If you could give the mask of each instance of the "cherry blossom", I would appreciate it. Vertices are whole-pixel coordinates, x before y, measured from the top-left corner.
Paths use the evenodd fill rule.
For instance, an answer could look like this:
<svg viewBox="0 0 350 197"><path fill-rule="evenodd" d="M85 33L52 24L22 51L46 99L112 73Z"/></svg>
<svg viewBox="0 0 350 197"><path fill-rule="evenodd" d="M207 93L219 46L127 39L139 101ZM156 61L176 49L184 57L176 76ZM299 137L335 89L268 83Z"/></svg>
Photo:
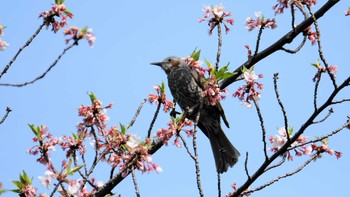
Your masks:
<svg viewBox="0 0 350 197"><path fill-rule="evenodd" d="M67 25L68 18L72 19L73 18L73 14L68 10L64 4L53 4L50 11L45 11L39 14L39 18L43 18L45 22L46 28L47 28L51 25L52 25L52 29L51 30L55 33L65 26ZM60 18L60 21L57 21L54 17L56 16Z"/></svg>
<svg viewBox="0 0 350 197"><path fill-rule="evenodd" d="M96 40L96 38L92 32L92 29L87 29L89 28L85 27L81 29L77 27L73 26L68 29L65 29L64 31L64 35L66 35L71 36L65 40L67 45L72 39L74 42L74 44L78 44L78 41L82 39L86 39L87 40L90 47L93 47L93 45Z"/></svg>
<svg viewBox="0 0 350 197"><path fill-rule="evenodd" d="M245 24L248 31L252 31L255 28L261 29L262 28L269 28L273 29L277 27L275 20L275 18L271 19L266 19L265 21L265 17L260 13L262 12L255 12L255 15L257 19L252 19L251 17L247 17L246 19L246 23Z"/></svg>
<svg viewBox="0 0 350 197"><path fill-rule="evenodd" d="M202 18L197 19L198 22L208 21L208 26L210 26L209 31L209 35L211 35L214 28L220 23L224 24L225 30L227 34L230 30L226 23L232 25L234 24L234 20L231 18L226 18L231 16L233 15L229 12L224 11L225 9L225 7L221 4L219 5L212 6L204 5L202 10L204 14L204 17Z"/></svg>
<svg viewBox="0 0 350 197"><path fill-rule="evenodd" d="M246 84L238 88L238 89L233 95L233 96L239 98L237 99L241 100L244 105L249 108L252 108L252 105L250 101L257 100L259 100L261 96L261 93L257 91L259 90L263 90L263 84L256 82L256 79L263 78L262 74L256 75L254 71L250 70L247 70L243 72L243 74Z"/></svg>

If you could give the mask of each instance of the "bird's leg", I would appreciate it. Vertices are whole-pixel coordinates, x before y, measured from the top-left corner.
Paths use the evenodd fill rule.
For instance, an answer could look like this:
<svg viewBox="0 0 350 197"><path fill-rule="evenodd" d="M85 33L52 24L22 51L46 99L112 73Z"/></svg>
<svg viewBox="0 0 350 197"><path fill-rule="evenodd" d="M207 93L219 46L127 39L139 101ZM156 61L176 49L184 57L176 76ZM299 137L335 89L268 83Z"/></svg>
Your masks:
<svg viewBox="0 0 350 197"><path fill-rule="evenodd" d="M173 102L174 104L174 108L171 110L170 115L171 117L176 118L176 115L182 114L181 113L176 111L176 102L174 98Z"/></svg>

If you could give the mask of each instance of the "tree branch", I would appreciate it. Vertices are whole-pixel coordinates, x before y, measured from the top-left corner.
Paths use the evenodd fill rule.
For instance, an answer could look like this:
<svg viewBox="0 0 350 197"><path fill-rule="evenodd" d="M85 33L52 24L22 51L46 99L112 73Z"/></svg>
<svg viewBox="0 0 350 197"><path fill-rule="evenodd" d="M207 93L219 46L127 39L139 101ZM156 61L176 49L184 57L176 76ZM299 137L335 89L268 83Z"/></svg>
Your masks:
<svg viewBox="0 0 350 197"><path fill-rule="evenodd" d="M232 72L233 74L234 75L224 80L220 83L220 89L224 89L225 88L237 80L242 74L242 68L245 67L248 69L261 60L279 50L281 50L284 45L288 43L291 43L294 39L296 37L301 33L314 22L314 18L312 16L305 20L297 26L292 30L286 34L281 38L273 44L264 50L260 52L255 56L244 63L234 71ZM337 3L340 1L338 0L328 0L313 16L317 19L321 17Z"/></svg>

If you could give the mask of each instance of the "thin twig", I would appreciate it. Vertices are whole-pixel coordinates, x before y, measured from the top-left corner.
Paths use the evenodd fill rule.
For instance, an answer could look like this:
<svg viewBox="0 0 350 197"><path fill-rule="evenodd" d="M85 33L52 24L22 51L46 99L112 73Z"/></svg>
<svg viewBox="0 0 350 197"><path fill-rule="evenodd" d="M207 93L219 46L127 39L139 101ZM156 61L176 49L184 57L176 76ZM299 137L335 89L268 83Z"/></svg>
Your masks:
<svg viewBox="0 0 350 197"><path fill-rule="evenodd" d="M318 89L321 79L322 73L321 71L318 71L317 75L319 76L317 77L315 82L314 97L313 101L314 107L314 111L316 111L318 107L317 105L317 101Z"/></svg>
<svg viewBox="0 0 350 197"><path fill-rule="evenodd" d="M313 124L317 124L323 122L330 117L331 114L334 113L333 108L330 108L326 116L322 119L318 121L314 121Z"/></svg>
<svg viewBox="0 0 350 197"><path fill-rule="evenodd" d="M349 102L350 100L350 98L345 98L345 99L333 101L332 104L337 104L345 102Z"/></svg>
<svg viewBox="0 0 350 197"><path fill-rule="evenodd" d="M218 185L217 183L218 189L218 197L221 197L221 176L220 172L217 172L217 179Z"/></svg>
<svg viewBox="0 0 350 197"><path fill-rule="evenodd" d="M282 111L282 112L284 119L284 126L286 131L287 139L290 140L290 136L288 130L288 120L286 111L282 102L280 98L277 82L278 78L279 78L278 73L275 73L274 76L273 80L275 93L278 103Z"/></svg>
<svg viewBox="0 0 350 197"><path fill-rule="evenodd" d="M287 33L274 43L268 47L264 50L260 52L253 58L249 59L232 72L233 74L232 76L223 80L220 84L220 89L224 89L225 88L237 80L242 74L243 67L249 69L254 65L263 59L281 49L285 44L290 43L301 33L314 22L313 18L309 16L309 18L305 20L298 25L292 30ZM329 0L313 15L317 19L321 17L328 11L336 4L340 1L338 0Z"/></svg>
<svg viewBox="0 0 350 197"><path fill-rule="evenodd" d="M203 106L202 102L201 104L200 102L198 111L196 117L196 118L194 122L193 142L193 147L195 159L196 176L197 182L197 187L199 191L200 196L203 197L204 197L204 195L201 184L200 171L198 156L197 143L197 136L196 138L197 130L197 124L199 120L200 116L200 112Z"/></svg>
<svg viewBox="0 0 350 197"><path fill-rule="evenodd" d="M308 10L314 21L314 24L317 35L317 38L318 50L320 58L323 63L324 64L328 74L333 84L334 88L337 88L336 79L335 81L335 76L330 72L329 67L329 66L323 53L321 42L321 34L317 20L310 7L310 6L307 5Z"/></svg>
<svg viewBox="0 0 350 197"><path fill-rule="evenodd" d="M45 21L43 21L43 22L35 32L27 41L18 51L15 55L5 67L1 73L0 74L0 80L2 76L6 73L18 56L26 47L30 45L34 38L39 34L41 30L45 25Z"/></svg>
<svg viewBox="0 0 350 197"><path fill-rule="evenodd" d="M46 71L39 76L34 79L30 81L19 84L4 83L0 83L0 86L7 86L18 87L22 87L27 85L32 84L41 79L45 77L48 72L55 66L56 66L58 62L65 53L75 45L77 44L75 43L72 44L65 48L62 52L57 58L49 67Z"/></svg>
<svg viewBox="0 0 350 197"><path fill-rule="evenodd" d="M252 179L251 178L248 170L248 155L249 157L248 152L246 152L245 167L245 172L247 176L248 180Z"/></svg>
<svg viewBox="0 0 350 197"><path fill-rule="evenodd" d="M262 24L259 30L256 43L255 51L253 56L251 57L254 58L256 56L259 50L260 43L262 34L263 31L265 26L263 25L265 24Z"/></svg>
<svg viewBox="0 0 350 197"><path fill-rule="evenodd" d="M242 192L242 195L247 195L260 190L266 187L271 185L276 182L284 178L286 178L295 174L301 171L302 170L314 160L319 156L319 153L316 153L312 155L308 160L304 162L304 164L299 167L295 170L291 172L289 172L281 176L279 176L272 180L254 189L245 191L246 192Z"/></svg>
<svg viewBox="0 0 350 197"><path fill-rule="evenodd" d="M276 164L269 167L265 169L265 172L274 168L281 166L286 160L286 155L283 155L282 160L280 161Z"/></svg>
<svg viewBox="0 0 350 197"><path fill-rule="evenodd" d="M148 131L147 138L150 138L151 132L154 124L158 116L160 110L161 104L162 104L160 99L159 98L157 108L154 115L152 120Z"/></svg>
<svg viewBox="0 0 350 197"><path fill-rule="evenodd" d="M266 130L264 125L264 121L261 113L260 108L257 101L255 100L257 99L253 99L256 109L259 119L262 132L262 139L264 148L264 152L265 160L268 160L267 148L266 137Z"/></svg>
<svg viewBox="0 0 350 197"><path fill-rule="evenodd" d="M324 140L338 133L342 130L350 125L350 122L346 122L346 123L342 125L342 126L328 134L324 135L320 137L317 137L317 139L308 141L304 143L300 144L299 144L296 146L288 148L287 151L288 151L307 145L313 143L319 142Z"/></svg>
<svg viewBox="0 0 350 197"><path fill-rule="evenodd" d="M219 65L221 53L222 43L222 32L220 23L217 24L218 34L218 48L216 60L216 64L215 68L217 72L219 69Z"/></svg>
<svg viewBox="0 0 350 197"><path fill-rule="evenodd" d="M179 132L178 136L181 140L182 141L185 148L190 157L195 161L196 158L195 157L191 152L188 146L186 141L180 133Z"/></svg>
<svg viewBox="0 0 350 197"><path fill-rule="evenodd" d="M6 112L2 119L0 120L0 124L2 124L7 118L10 112L12 111L10 107L7 107L6 110Z"/></svg>
<svg viewBox="0 0 350 197"><path fill-rule="evenodd" d="M342 89L349 85L350 81L350 77L348 77L339 87L334 90L326 100L323 105L320 106L317 111L313 112L310 116L293 136L291 136L291 139L284 144L281 148L272 155L270 156L268 160L264 161L263 163L256 171L251 177L251 180L248 180L240 187L233 193L229 196L236 197L241 196L242 193L249 188L250 185L259 177L263 174L268 166L277 158L287 152L291 145L293 143L299 138L312 123L319 114L321 113L332 104L332 101Z"/></svg>
<svg viewBox="0 0 350 197"><path fill-rule="evenodd" d="M128 130L132 125L133 127L133 125L135 122L138 116L139 115L144 104L146 103L147 99L143 99L143 100L139 106L133 118L127 127Z"/></svg>
<svg viewBox="0 0 350 197"><path fill-rule="evenodd" d="M131 168L132 177L135 190L136 196L139 197L141 196L140 193L138 186L138 185L135 172L134 167L133 165Z"/></svg>

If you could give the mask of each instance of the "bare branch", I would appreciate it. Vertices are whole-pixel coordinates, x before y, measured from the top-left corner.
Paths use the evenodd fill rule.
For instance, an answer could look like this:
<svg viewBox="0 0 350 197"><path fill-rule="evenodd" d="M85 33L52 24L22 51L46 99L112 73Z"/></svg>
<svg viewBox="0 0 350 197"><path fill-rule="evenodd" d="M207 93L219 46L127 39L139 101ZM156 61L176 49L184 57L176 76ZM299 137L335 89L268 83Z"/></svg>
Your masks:
<svg viewBox="0 0 350 197"><path fill-rule="evenodd" d="M251 178L249 174L248 167L248 155L249 157L248 152L246 152L245 167L245 172L249 181Z"/></svg>
<svg viewBox="0 0 350 197"><path fill-rule="evenodd" d="M278 104L279 104L282 111L282 112L284 119L284 124L285 130L288 131L288 127L289 128L288 124L288 120L286 111L282 102L280 99L278 87L277 83L278 77L278 73L275 73L274 76L274 88L277 100L278 100ZM287 138L289 140L290 140L290 136L289 133L290 132L286 132Z"/></svg>
<svg viewBox="0 0 350 197"><path fill-rule="evenodd" d="M140 193L138 186L135 172L134 167L133 165L131 168L131 170L133 182L135 189L136 196L139 197L141 196Z"/></svg>
<svg viewBox="0 0 350 197"><path fill-rule="evenodd" d="M321 60L325 66L325 67L330 78L333 84L334 88L337 88L336 79L335 81L335 76L330 72L328 63L327 62L325 57L324 56L321 43L321 34L317 20L317 19L313 13L310 7L310 6L307 5L307 7L314 21L314 25L316 30L317 36L317 40L319 55Z"/></svg>
<svg viewBox="0 0 350 197"><path fill-rule="evenodd" d="M24 83L18 84L4 83L0 83L0 86L7 86L18 87L22 87L27 85L32 84L41 79L45 77L48 72L55 66L56 66L58 62L65 53L75 45L77 44L75 42L64 49L63 51L57 58L49 67L45 72L31 81L26 82Z"/></svg>
<svg viewBox="0 0 350 197"><path fill-rule="evenodd" d="M287 43L291 43L294 39L296 37L301 33L314 22L314 21L313 17L309 17L309 18L305 20L297 26L292 30L286 34L281 38L273 44L264 50L260 52L253 58L249 59L235 70L231 73L234 75L224 80L220 83L220 89L224 89L225 88L237 80L238 77L242 75L242 68L245 67L249 69L255 64L266 57L279 50ZM339 2L339 0L329 0L314 14L314 18L318 19L319 18L323 16L326 12Z"/></svg>
<svg viewBox="0 0 350 197"><path fill-rule="evenodd" d="M295 170L291 172L285 174L281 176L279 176L272 180L262 185L261 186L251 190L248 190L244 192L242 192L242 195L247 195L260 190L266 187L271 185L276 182L284 178L286 178L295 174L301 171L302 170L314 160L318 157L319 153L315 153L302 165Z"/></svg>
<svg viewBox="0 0 350 197"><path fill-rule="evenodd" d="M256 109L259 119L262 131L262 139L264 148L264 152L265 160L268 160L267 148L266 137L266 130L264 125L264 121L259 107L258 103L255 98L254 101L253 99Z"/></svg>
<svg viewBox="0 0 350 197"><path fill-rule="evenodd" d="M219 69L220 58L221 54L222 42L222 34L221 27L220 23L217 24L218 34L218 48L216 60L216 64L215 68L217 72Z"/></svg>
<svg viewBox="0 0 350 197"><path fill-rule="evenodd" d="M12 111L10 107L7 107L6 110L6 112L2 119L0 120L0 124L2 124L7 118L10 112Z"/></svg>
<svg viewBox="0 0 350 197"><path fill-rule="evenodd" d="M144 104L146 103L147 99L143 99L143 100L139 106L133 118L127 127L128 130L132 125L133 127L133 125L135 122L138 116L139 115Z"/></svg>
<svg viewBox="0 0 350 197"><path fill-rule="evenodd" d="M185 148L190 157L195 161L197 159L195 157L191 152L188 146L186 141L180 133L179 132L178 136L182 141Z"/></svg>
<svg viewBox="0 0 350 197"><path fill-rule="evenodd" d="M161 104L161 100L159 97L157 108L154 115L152 120L148 131L147 138L150 138L151 132L154 124L158 116L160 110Z"/></svg>
<svg viewBox="0 0 350 197"><path fill-rule="evenodd" d="M278 162L278 163L267 168L266 168L265 172L267 172L267 171L280 166L286 161L286 155L283 155L281 161Z"/></svg>
<svg viewBox="0 0 350 197"><path fill-rule="evenodd" d="M314 103L313 101L314 107L314 111L316 111L318 107L317 105L317 101L318 89L322 74L321 70L320 72L319 70L317 74L319 76L317 77L315 82L314 97Z"/></svg>
<svg viewBox="0 0 350 197"><path fill-rule="evenodd" d="M317 137L317 139L308 141L308 142L303 143L293 147L288 148L288 151L304 146L309 144L318 142L323 141L323 140L328 138L338 133L342 130L350 125L350 123L348 120L347 122L337 129L328 134L325 135L320 137Z"/></svg>
<svg viewBox="0 0 350 197"><path fill-rule="evenodd" d="M260 43L263 30L264 30L264 24L262 24L259 30L256 43L255 51L253 56L251 57L254 58L256 56L259 50Z"/></svg>
<svg viewBox="0 0 350 197"><path fill-rule="evenodd" d="M350 83L350 77L348 77L340 86L333 91L323 105L322 105L315 111L313 113L299 129L281 148L266 160L264 162L253 175L252 175L250 180L248 180L232 194L230 195L237 197L241 195L256 179L262 175L270 164L278 157L286 152L287 152L291 145L291 144L295 142L313 122L318 115L324 110L332 104L332 101L340 91Z"/></svg>
<svg viewBox="0 0 350 197"><path fill-rule="evenodd" d="M204 195L201 184L200 174L200 170L198 156L196 135L197 133L197 124L199 120L200 116L200 112L203 106L202 102L200 102L199 107L196 118L194 122L193 142L193 147L195 159L196 176L197 182L197 187L199 191L200 196L203 197L204 197Z"/></svg>
<svg viewBox="0 0 350 197"><path fill-rule="evenodd" d="M0 80L1 78L8 70L21 52L28 46L29 46L36 36L40 33L41 29L45 26L45 19L43 22L35 32L27 41L18 51L15 55L5 67L3 70L0 74Z"/></svg>
<svg viewBox="0 0 350 197"><path fill-rule="evenodd" d="M317 124L323 122L329 117L330 117L331 114L334 113L333 108L330 108L326 116L322 119L318 121L314 121L313 124Z"/></svg>

